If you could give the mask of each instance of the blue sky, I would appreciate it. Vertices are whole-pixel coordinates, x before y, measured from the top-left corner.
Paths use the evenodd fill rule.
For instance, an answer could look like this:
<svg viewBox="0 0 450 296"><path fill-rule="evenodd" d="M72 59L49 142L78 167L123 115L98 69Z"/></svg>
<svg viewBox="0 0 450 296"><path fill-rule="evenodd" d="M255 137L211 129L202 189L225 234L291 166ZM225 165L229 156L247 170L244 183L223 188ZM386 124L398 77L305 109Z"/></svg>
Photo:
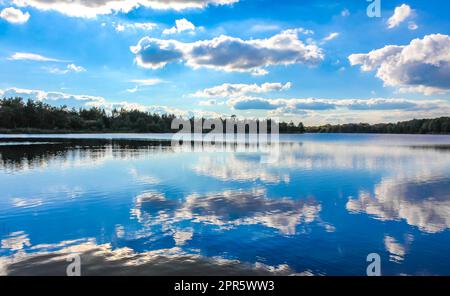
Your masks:
<svg viewBox="0 0 450 296"><path fill-rule="evenodd" d="M306 0L301 1L235 0L133 0L127 1L97 0L93 1L43 0L0 0L0 96L19 95L56 105L134 108L156 112L171 112L182 115L262 117L268 116L314 124L352 122L383 122L450 115L450 22L448 16L450 5L447 1L381 0L381 17L369 18L366 11L370 2L363 0L333 1Z"/></svg>

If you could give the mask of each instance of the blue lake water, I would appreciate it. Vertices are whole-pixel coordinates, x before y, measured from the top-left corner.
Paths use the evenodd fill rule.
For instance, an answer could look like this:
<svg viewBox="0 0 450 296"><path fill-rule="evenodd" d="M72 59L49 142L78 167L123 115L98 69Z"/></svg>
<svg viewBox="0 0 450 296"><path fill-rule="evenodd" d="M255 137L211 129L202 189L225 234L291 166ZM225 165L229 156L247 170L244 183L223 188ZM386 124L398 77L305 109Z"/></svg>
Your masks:
<svg viewBox="0 0 450 296"><path fill-rule="evenodd" d="M68 255L80 254L82 274L213 275L269 274L282 275L366 275L368 253L378 253L381 258L382 275L450 275L450 136L350 135L281 135L281 144L276 147L252 149L238 145L222 148L208 146L198 147L177 147L168 142L171 135L70 135L0 136L0 274L38 274L65 275Z"/></svg>

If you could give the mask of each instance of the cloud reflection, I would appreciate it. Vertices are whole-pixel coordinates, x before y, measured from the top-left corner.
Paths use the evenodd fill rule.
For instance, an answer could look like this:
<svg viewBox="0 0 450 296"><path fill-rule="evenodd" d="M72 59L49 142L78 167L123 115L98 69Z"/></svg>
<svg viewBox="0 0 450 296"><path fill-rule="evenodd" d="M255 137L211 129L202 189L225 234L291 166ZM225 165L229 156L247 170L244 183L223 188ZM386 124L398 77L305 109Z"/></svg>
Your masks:
<svg viewBox="0 0 450 296"><path fill-rule="evenodd" d="M407 250L410 244L413 240L413 238L411 235L407 235L405 239L405 243L403 245L394 238L392 236L386 235L384 238L384 244L387 252L388 251L390 255L390 261L398 263L404 262L404 258L407 253Z"/></svg>
<svg viewBox="0 0 450 296"><path fill-rule="evenodd" d="M31 245L30 240L28 236L25 232L21 231L20 231L9 234L5 239L1 240L1 248L3 249L7 249L13 251L21 251L26 247L32 246Z"/></svg>
<svg viewBox="0 0 450 296"><path fill-rule="evenodd" d="M261 162L261 158L253 159L242 155L230 154L226 154L221 156L213 155L205 156L199 159L198 163L195 165L194 170L197 174L212 177L222 181L260 181L264 183L272 183L276 184L284 182L289 184L290 180L289 174L285 173L273 173L269 172L267 165Z"/></svg>
<svg viewBox="0 0 450 296"><path fill-rule="evenodd" d="M150 192L139 195L136 199L136 207L132 212L142 223L151 224L172 223L182 221L187 221L218 226L222 228L230 228L245 225L263 225L267 227L276 229L285 235L295 235L297 226L304 224L309 224L319 219L319 214L322 206L313 198L306 200L287 198L268 198L265 189L258 188L251 191L232 190L216 193L202 194L191 194L182 201L166 199L162 193Z"/></svg>
<svg viewBox="0 0 450 296"><path fill-rule="evenodd" d="M92 239L84 243L68 246L53 252L46 252L30 253L5 257L0 257L0 275L19 276L27 275L38 276L48 275L57 276L66 276L67 260L68 256L75 254L81 255L81 274L85 276L102 275L141 276L182 275L213 276L248 275L263 276L274 275L278 276L295 275L312 275L309 271L297 273L286 264L271 266L258 262L253 264L235 260L230 260L219 257L210 258L195 254L186 253L179 248L163 249L148 252L136 253L128 248L113 249L110 244L98 245Z"/></svg>
<svg viewBox="0 0 450 296"><path fill-rule="evenodd" d="M404 220L410 225L416 226L422 231L429 233L435 233L443 231L450 228L450 191L449 189L450 179L446 178L439 178L424 177L412 179L396 178L385 179L375 186L373 195L365 191L361 191L358 198L350 198L345 207L352 213L366 213L381 220Z"/></svg>

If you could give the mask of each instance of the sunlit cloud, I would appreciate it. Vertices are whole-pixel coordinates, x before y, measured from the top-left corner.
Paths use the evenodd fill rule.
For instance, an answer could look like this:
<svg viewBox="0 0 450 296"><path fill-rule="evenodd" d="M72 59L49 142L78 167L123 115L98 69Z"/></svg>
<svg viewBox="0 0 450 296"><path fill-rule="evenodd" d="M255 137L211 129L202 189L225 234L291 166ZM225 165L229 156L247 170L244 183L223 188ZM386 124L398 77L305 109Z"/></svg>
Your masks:
<svg viewBox="0 0 450 296"><path fill-rule="evenodd" d="M314 44L305 44L300 40L298 35L304 33L305 29L293 29L284 31L267 39L255 39L247 40L223 35L210 40L206 40L189 43L180 42L176 40L166 40L147 37L142 38L136 46L131 46L129 50L136 55L135 60L138 66L150 69L160 69L170 63L183 62L194 69L207 68L229 72L249 72L256 75L261 75L269 73L266 68L270 66L299 64L316 65L324 59L324 55L321 49Z"/></svg>
<svg viewBox="0 0 450 296"><path fill-rule="evenodd" d="M400 6L395 8L394 14L389 18L387 23L388 25L389 30L398 26L408 18L412 15L412 10L410 6L405 4L403 4Z"/></svg>
<svg viewBox="0 0 450 296"><path fill-rule="evenodd" d="M73 64L69 64L65 67L67 68L61 69L56 67L48 68L49 73L58 74L79 73L80 73L88 71L84 68L84 67Z"/></svg>
<svg viewBox="0 0 450 296"><path fill-rule="evenodd" d="M409 45L403 46L390 45L380 49L374 50L366 54L353 54L349 56L350 63L354 66L359 64L362 70L367 72L376 70L376 76L382 80L386 86L394 86L405 92L420 92L428 95L438 93L446 93L450 91L450 58L448 54L450 50L450 39L449 35L435 34L426 36L422 39L413 39Z"/></svg>
<svg viewBox="0 0 450 296"><path fill-rule="evenodd" d="M137 84L141 86L151 86L160 84L165 83L166 83L166 81L158 78L154 78L150 79L139 79L129 80L132 82Z"/></svg>
<svg viewBox="0 0 450 296"><path fill-rule="evenodd" d="M340 33L336 32L332 32L334 33L331 33L322 39L321 44L326 43L339 37L340 35Z"/></svg>
<svg viewBox="0 0 450 296"><path fill-rule="evenodd" d="M240 0L98 0L94 1L90 0L81 0L77 1L67 0L14 0L11 2L20 7L31 7L46 11L52 10L73 17L93 18L99 15L106 15L116 13L127 13L136 8L142 7L160 10L166 10L170 9L174 10L195 9L201 9L206 7L209 5L229 5L237 2Z"/></svg>
<svg viewBox="0 0 450 296"><path fill-rule="evenodd" d="M265 83L260 85L256 84L229 84L227 83L202 90L190 95L190 96L194 97L203 98L225 98L239 96L243 96L249 94L254 94L267 93L275 91L282 91L291 89L292 83L288 82L284 84L282 83Z"/></svg>
<svg viewBox="0 0 450 296"><path fill-rule="evenodd" d="M134 31L138 30L145 31L149 31L154 29L158 27L159 26L155 23L147 22L145 23L113 23L113 26L117 32L123 32L127 30L134 30Z"/></svg>
<svg viewBox="0 0 450 296"><path fill-rule="evenodd" d="M162 34L173 34L180 33L185 31L189 31L191 32L195 31L196 27L194 24L187 20L188 19L183 18L183 19L176 20L176 23L174 27L167 29L163 30Z"/></svg>
<svg viewBox="0 0 450 296"><path fill-rule="evenodd" d="M4 8L0 13L0 18L5 20L10 23L15 24L22 24L27 23L30 18L30 14L28 12L24 13L19 9L13 8L14 7L10 7L8 8Z"/></svg>
<svg viewBox="0 0 450 296"><path fill-rule="evenodd" d="M31 53L21 52L17 52L15 53L9 57L9 60L16 60L14 61L21 60L29 61L46 62L64 62L63 60L47 57L37 54Z"/></svg>

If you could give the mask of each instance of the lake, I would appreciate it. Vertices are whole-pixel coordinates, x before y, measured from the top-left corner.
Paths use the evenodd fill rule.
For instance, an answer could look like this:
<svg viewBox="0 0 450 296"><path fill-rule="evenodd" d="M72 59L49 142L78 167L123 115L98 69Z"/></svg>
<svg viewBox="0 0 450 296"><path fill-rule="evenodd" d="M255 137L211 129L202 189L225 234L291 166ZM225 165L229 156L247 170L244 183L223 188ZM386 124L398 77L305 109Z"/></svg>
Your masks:
<svg viewBox="0 0 450 296"><path fill-rule="evenodd" d="M226 147L185 145L177 146L170 142L171 135L127 134L129 135L0 135L0 275L65 275L69 258L75 254L81 258L81 275L366 275L367 255L374 253L380 255L382 275L450 275L450 136L406 135L353 135L329 134L281 135L281 143L275 147L259 147L237 144Z"/></svg>

